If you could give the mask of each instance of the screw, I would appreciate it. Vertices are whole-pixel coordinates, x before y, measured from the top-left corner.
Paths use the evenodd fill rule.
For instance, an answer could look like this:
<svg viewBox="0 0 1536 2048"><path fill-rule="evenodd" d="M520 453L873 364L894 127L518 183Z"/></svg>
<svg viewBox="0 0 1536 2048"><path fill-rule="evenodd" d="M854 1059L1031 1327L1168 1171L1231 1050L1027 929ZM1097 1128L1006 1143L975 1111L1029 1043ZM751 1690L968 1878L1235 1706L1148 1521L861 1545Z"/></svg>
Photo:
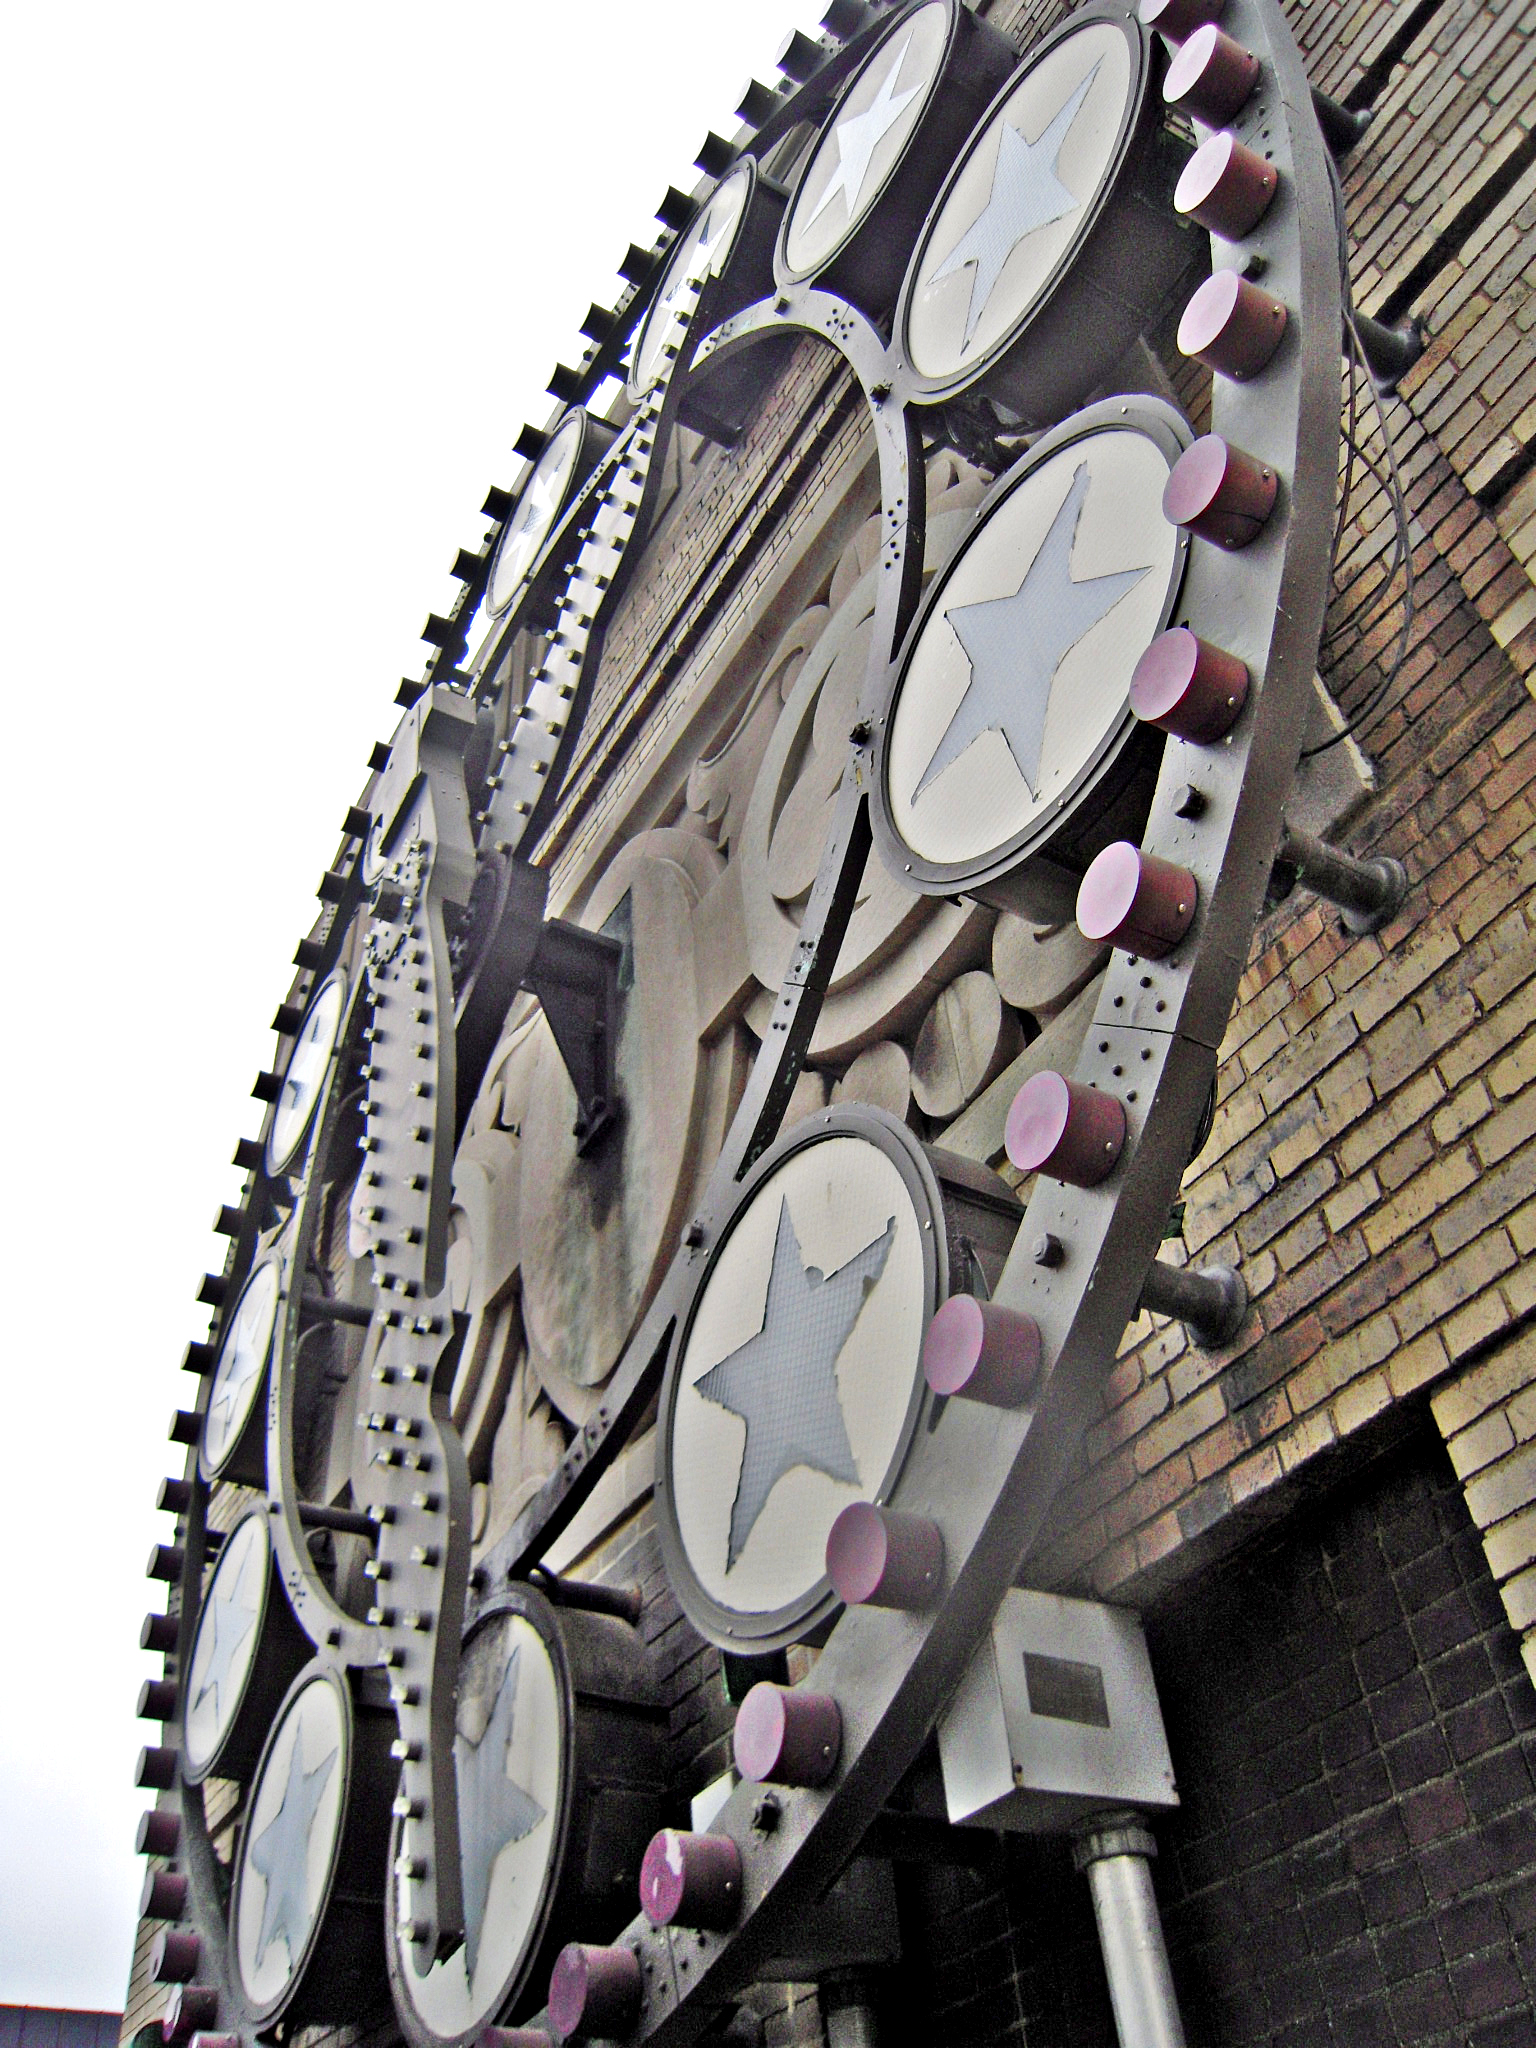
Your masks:
<svg viewBox="0 0 1536 2048"><path fill-rule="evenodd" d="M1033 1261L1038 1266L1049 1269L1057 1268L1062 1264L1065 1256L1065 1248L1061 1240L1052 1233L1046 1232L1035 1237L1031 1248Z"/></svg>
<svg viewBox="0 0 1536 2048"><path fill-rule="evenodd" d="M782 1817L783 1807L779 1797L773 1791L764 1791L754 1804L752 1815L752 1826L757 1833L767 1836L775 1832Z"/></svg>

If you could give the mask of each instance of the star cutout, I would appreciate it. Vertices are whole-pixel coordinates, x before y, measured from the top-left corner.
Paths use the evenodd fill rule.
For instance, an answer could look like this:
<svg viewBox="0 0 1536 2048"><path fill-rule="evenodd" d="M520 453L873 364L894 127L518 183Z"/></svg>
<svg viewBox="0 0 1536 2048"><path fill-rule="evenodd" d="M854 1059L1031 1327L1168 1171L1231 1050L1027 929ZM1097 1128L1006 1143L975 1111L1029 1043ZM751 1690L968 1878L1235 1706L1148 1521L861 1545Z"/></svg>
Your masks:
<svg viewBox="0 0 1536 2048"><path fill-rule="evenodd" d="M507 1762L514 1726L520 1647L514 1646L503 1674L491 1715L478 1741L472 1743L459 1731L455 1737L467 1972L472 1980L477 1965L494 1863L505 1846L525 1838L545 1817L545 1810L507 1775Z"/></svg>
<svg viewBox="0 0 1536 2048"><path fill-rule="evenodd" d="M875 151L910 102L920 94L921 85L895 95L894 86L905 61L912 40L910 29L881 81L875 98L864 112L839 119L833 131L839 162L806 221L811 226L839 193L843 197L850 225L856 217Z"/></svg>
<svg viewBox="0 0 1536 2048"><path fill-rule="evenodd" d="M226 1717L231 1668L255 1626L258 1606L255 1587L249 1585L252 1559L263 1551L263 1543L245 1543L237 1572L226 1586L224 1574L216 1580L205 1626L199 1630L194 1676L198 1680L192 1703L195 1711L212 1692L216 1724L221 1728Z"/></svg>
<svg viewBox="0 0 1536 2048"><path fill-rule="evenodd" d="M222 1450L248 1405L250 1388L265 1367L270 1330L273 1285L269 1279L247 1289L221 1354L207 1414L211 1457Z"/></svg>
<svg viewBox="0 0 1536 2048"><path fill-rule="evenodd" d="M535 469L521 502L511 533L511 541L516 542L547 527L557 510L557 477L564 469L563 463L551 464L548 470Z"/></svg>
<svg viewBox="0 0 1536 2048"><path fill-rule="evenodd" d="M335 1021L330 1003L316 1005L304 1023L284 1076L279 1107L297 1126L301 1125L323 1081L334 1043Z"/></svg>
<svg viewBox="0 0 1536 2048"><path fill-rule="evenodd" d="M1056 166L1069 132L1098 73L1097 63L1035 141L1029 143L1006 118L1002 120L989 200L928 281L933 284L974 264L963 344L968 348L1000 275L1019 244L1032 233L1063 218L1080 203L1057 174Z"/></svg>
<svg viewBox="0 0 1536 2048"><path fill-rule="evenodd" d="M1071 649L1150 571L1144 567L1074 581L1070 573L1078 523L1091 482L1087 462L1078 464L1071 486L1014 594L955 607L943 613L970 662L971 680L914 791L913 802L987 730L1000 731L1032 798L1038 796L1039 771L1045 725L1055 674Z"/></svg>
<svg viewBox="0 0 1536 2048"><path fill-rule="evenodd" d="M308 1851L315 1815L338 1758L333 1747L310 1772L303 1765L303 1724L296 1731L289 1758L287 1783L279 1809L248 1850L248 1863L267 1880L254 1966L260 1971L270 1943L281 1935L288 1953L290 1976L297 1965L315 1918L308 1896Z"/></svg>
<svg viewBox="0 0 1536 2048"><path fill-rule="evenodd" d="M787 1472L799 1464L857 1486L860 1482L837 1393L836 1364L867 1297L882 1274L894 1238L895 1218L889 1219L884 1231L829 1277L805 1264L786 1199L781 1201L761 1330L694 1382L699 1393L743 1419L747 1435L729 1529L727 1571L736 1564L775 1484Z"/></svg>

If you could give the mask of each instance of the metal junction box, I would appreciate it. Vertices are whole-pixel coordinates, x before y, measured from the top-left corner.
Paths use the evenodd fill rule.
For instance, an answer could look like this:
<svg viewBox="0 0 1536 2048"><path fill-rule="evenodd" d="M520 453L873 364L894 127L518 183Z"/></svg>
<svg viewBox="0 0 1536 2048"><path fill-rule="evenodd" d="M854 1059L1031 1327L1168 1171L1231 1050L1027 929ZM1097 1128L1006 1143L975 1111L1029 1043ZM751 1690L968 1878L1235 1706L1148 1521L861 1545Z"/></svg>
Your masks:
<svg viewBox="0 0 1536 2048"><path fill-rule="evenodd" d="M950 1822L1029 1832L1054 1831L1093 1811L1118 1806L1161 1811L1178 1805L1171 1760L1141 1623L1129 1610L1029 1590L1011 1589L937 1731Z"/></svg>

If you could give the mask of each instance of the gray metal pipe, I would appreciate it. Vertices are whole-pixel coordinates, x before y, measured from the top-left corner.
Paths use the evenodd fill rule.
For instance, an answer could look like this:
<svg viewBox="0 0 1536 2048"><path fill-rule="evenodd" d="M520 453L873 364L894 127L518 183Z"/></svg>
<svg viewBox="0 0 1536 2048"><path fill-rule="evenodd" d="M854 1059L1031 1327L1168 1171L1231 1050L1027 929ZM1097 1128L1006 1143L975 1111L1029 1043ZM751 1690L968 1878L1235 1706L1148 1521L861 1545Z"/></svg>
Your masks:
<svg viewBox="0 0 1536 2048"><path fill-rule="evenodd" d="M1361 934L1381 929L1394 916L1407 894L1408 876L1401 863L1391 856L1359 858L1290 826L1284 825L1278 857L1279 863L1293 870L1303 886L1340 908L1347 929Z"/></svg>
<svg viewBox="0 0 1536 2048"><path fill-rule="evenodd" d="M1101 1816L1081 1832L1074 1844L1074 1861L1087 1874L1119 2041L1122 2048L1187 2048L1150 1875L1150 1857L1156 1853L1154 1840L1136 1815Z"/></svg>

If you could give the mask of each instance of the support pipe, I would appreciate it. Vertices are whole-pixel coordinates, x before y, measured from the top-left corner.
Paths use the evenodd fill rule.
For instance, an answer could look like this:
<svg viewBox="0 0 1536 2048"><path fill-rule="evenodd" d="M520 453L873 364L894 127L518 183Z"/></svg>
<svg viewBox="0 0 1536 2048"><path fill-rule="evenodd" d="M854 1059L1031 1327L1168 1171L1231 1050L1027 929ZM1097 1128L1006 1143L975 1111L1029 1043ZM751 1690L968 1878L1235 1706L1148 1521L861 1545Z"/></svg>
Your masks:
<svg viewBox="0 0 1536 2048"><path fill-rule="evenodd" d="M1361 859L1284 824L1276 867L1290 871L1301 885L1340 908L1346 928L1359 935L1380 930L1397 913L1407 893L1408 877L1402 863L1389 856Z"/></svg>
<svg viewBox="0 0 1536 2048"><path fill-rule="evenodd" d="M1157 1845L1138 1814L1118 1813L1094 1816L1075 1836L1074 1863L1088 1878L1120 2048L1187 2048L1149 1871Z"/></svg>
<svg viewBox="0 0 1536 2048"><path fill-rule="evenodd" d="M1203 1269L1180 1268L1154 1261L1147 1271L1138 1304L1139 1308L1182 1321L1200 1349L1217 1350L1235 1339L1247 1314L1248 1292L1239 1272L1227 1264L1214 1264Z"/></svg>

